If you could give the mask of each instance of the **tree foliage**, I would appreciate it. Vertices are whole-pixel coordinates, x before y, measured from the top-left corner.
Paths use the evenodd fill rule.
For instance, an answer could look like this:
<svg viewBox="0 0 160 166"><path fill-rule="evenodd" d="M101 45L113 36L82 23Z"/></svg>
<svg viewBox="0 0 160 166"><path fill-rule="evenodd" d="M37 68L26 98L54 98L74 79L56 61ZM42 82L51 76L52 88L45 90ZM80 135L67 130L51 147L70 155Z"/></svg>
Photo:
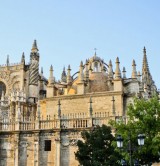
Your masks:
<svg viewBox="0 0 160 166"><path fill-rule="evenodd" d="M91 131L85 131L81 133L83 140L79 140L77 144L78 146L78 150L75 154L76 157L80 164L80 165L87 166L118 166L118 159L121 158L117 152L115 150L114 152L114 147L112 146L112 142L115 138L113 136L111 132L111 128L105 125L102 125L102 127L98 126Z"/></svg>
<svg viewBox="0 0 160 166"><path fill-rule="evenodd" d="M133 145L133 157L135 159L139 159L141 164L147 164L151 163L158 162L160 157L160 104L157 97L155 97L148 100L140 99L135 99L133 104L130 104L128 108L127 115L127 119L123 118L118 121L119 122L111 121L111 123L117 131L116 132L118 136L119 134L123 137L124 141L124 146L127 146L128 142L128 138L130 134ZM144 134L145 136L145 142L144 146L140 147L138 147L137 138L138 134ZM126 159L130 158L129 157L127 152L123 151L123 154Z"/></svg>

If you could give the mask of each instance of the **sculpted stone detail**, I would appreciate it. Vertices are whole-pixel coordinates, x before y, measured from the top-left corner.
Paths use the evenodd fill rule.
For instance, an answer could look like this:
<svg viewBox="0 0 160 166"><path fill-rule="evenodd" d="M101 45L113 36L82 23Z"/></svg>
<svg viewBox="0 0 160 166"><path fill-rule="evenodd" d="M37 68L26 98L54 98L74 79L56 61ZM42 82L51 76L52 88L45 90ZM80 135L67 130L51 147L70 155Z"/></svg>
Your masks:
<svg viewBox="0 0 160 166"><path fill-rule="evenodd" d="M31 57L33 58L31 63L30 66L30 84L35 85L39 84L38 83L39 75L38 67L39 69L39 62L35 59L37 58Z"/></svg>

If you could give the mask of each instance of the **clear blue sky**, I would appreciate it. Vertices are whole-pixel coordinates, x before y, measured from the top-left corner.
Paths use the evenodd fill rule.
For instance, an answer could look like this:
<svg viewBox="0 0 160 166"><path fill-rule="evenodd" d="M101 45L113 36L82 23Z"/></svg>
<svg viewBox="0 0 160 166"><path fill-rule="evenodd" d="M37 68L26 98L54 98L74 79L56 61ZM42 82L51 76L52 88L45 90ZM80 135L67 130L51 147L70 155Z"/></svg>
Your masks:
<svg viewBox="0 0 160 166"><path fill-rule="evenodd" d="M0 64L6 63L7 54L9 54L11 63L19 62L23 51L25 52L26 62L29 62L30 50L34 39L37 39L40 55L40 67L43 66L44 70L44 74L47 78L49 75L49 68L52 63L54 70L54 74L58 80L64 65L67 67L70 63L72 70L72 74L78 70L79 68L80 61L91 57L94 53L94 48L97 47L97 55L103 58L107 63L111 58L115 68L115 60L117 56L119 56L121 69L125 65L127 72L127 76L130 77L131 75L132 60L135 59L137 66L137 71L142 69L143 47L146 46L150 70L158 88L160 88L160 75L159 71L160 65L160 0L44 0L0 0Z"/></svg>

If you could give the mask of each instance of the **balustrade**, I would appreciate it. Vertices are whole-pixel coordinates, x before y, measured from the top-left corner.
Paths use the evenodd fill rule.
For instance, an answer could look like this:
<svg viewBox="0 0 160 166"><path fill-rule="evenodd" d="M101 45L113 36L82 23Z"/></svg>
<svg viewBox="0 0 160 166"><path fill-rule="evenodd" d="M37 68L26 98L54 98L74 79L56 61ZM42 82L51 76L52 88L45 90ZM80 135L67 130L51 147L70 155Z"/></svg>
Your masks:
<svg viewBox="0 0 160 166"><path fill-rule="evenodd" d="M0 131L14 131L17 124L19 124L19 130L23 131L30 130L36 130L37 128L35 128L36 124L37 123L38 123L39 128L37 129L41 130L46 129L57 129L59 128L64 129L81 128L87 128L98 125L100 126L103 124L108 124L108 123L111 118L112 117L105 116L107 117L103 116L99 117L95 116L92 118L66 118L62 117L62 119L58 120L60 119L49 120L51 119L46 120L34 121L23 121L19 122L11 121L4 121L4 120L0 122Z"/></svg>

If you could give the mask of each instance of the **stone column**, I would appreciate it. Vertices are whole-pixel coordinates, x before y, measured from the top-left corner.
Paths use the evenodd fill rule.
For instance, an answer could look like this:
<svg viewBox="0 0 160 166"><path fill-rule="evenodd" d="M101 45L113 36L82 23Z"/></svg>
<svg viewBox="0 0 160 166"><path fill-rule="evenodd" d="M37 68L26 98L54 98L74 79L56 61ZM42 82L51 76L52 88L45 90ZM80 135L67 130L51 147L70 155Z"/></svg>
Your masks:
<svg viewBox="0 0 160 166"><path fill-rule="evenodd" d="M61 166L60 161L60 147L61 149L60 142L60 134L55 138L56 148L56 160L55 158L56 162L55 160L56 166Z"/></svg>
<svg viewBox="0 0 160 166"><path fill-rule="evenodd" d="M34 136L34 166L39 166L40 161L38 160L40 160L39 155L39 140L40 142L39 137L39 133L35 133Z"/></svg>
<svg viewBox="0 0 160 166"><path fill-rule="evenodd" d="M14 165L17 166L19 165L19 134L15 134L15 136L14 140L15 138L14 142L15 146L14 144L14 150L15 148L14 153Z"/></svg>
<svg viewBox="0 0 160 166"><path fill-rule="evenodd" d="M20 107L20 102L17 102L16 105L16 111L15 115L16 113L15 118L15 122L16 120L15 125L15 130L19 130L20 128L20 122L21 114L20 110L21 112Z"/></svg>

